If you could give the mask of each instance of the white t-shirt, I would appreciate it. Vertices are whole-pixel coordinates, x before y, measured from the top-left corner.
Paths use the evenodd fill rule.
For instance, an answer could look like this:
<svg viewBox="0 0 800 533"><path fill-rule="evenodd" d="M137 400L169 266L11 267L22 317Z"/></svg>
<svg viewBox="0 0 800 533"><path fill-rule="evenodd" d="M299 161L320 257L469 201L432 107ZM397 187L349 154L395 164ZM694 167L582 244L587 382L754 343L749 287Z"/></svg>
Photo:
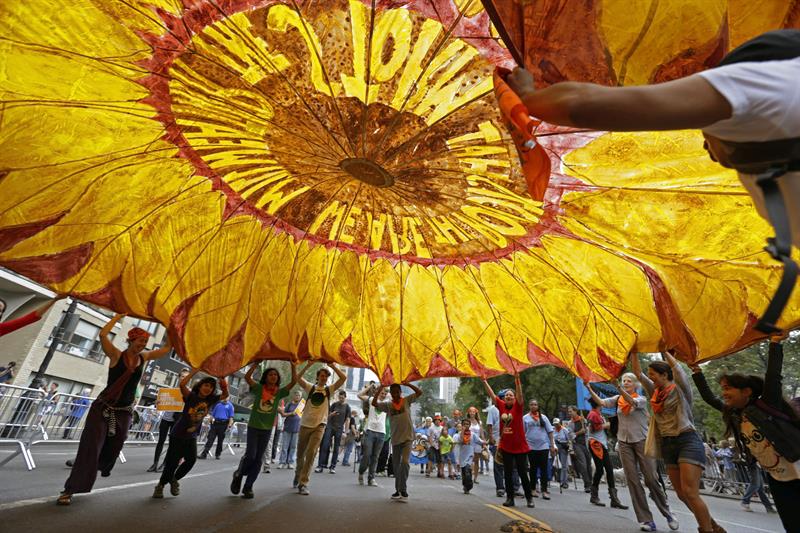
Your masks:
<svg viewBox="0 0 800 533"><path fill-rule="evenodd" d="M704 132L721 139L736 142L760 142L780 139L800 137L800 57L790 60L740 63L723 66L698 73L729 101L732 109L732 117L703 128Z"/></svg>
<svg viewBox="0 0 800 533"><path fill-rule="evenodd" d="M704 132L721 139L736 142L759 142L800 137L800 57L789 60L743 63L728 65L698 73L728 100L732 108L732 117L703 128ZM790 172L776 180L787 207L794 246L800 246L800 172ZM760 216L769 221L764 204L763 194L756 182L756 175L738 173L740 180L751 197Z"/></svg>
<svg viewBox="0 0 800 533"><path fill-rule="evenodd" d="M369 409L365 428L376 433L385 434L386 413L378 410L369 405Z"/></svg>

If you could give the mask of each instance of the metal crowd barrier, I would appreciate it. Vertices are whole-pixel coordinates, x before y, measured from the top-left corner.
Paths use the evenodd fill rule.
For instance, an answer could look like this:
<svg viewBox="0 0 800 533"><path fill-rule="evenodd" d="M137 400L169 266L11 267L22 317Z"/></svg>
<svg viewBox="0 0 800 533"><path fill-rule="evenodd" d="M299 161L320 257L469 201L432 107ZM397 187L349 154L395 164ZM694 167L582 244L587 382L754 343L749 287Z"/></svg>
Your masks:
<svg viewBox="0 0 800 533"><path fill-rule="evenodd" d="M43 390L11 385L3 385L0 397L0 445L11 445L20 448L0 462L0 468L19 455L21 454L29 471L36 467L28 445L32 439L32 428L40 417L39 413L43 412L45 394Z"/></svg>
<svg viewBox="0 0 800 533"><path fill-rule="evenodd" d="M15 446L16 450L0 462L0 468L18 456L22 456L29 471L36 467L32 452L33 446L49 443L78 444L88 410L95 398L70 394L58 393L47 399L44 390L3 384L0 388L0 446ZM157 441L158 429L163 413L150 406L134 406L135 413L126 444L153 444ZM124 454L120 452L120 462L127 462Z"/></svg>

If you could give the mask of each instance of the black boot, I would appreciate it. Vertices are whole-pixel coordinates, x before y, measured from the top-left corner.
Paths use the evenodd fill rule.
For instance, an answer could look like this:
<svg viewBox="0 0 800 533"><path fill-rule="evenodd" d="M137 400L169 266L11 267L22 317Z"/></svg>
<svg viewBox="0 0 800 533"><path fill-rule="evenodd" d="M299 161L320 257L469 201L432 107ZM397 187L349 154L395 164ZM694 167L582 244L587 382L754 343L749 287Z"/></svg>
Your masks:
<svg viewBox="0 0 800 533"><path fill-rule="evenodd" d="M157 463L153 463L147 470L147 472L156 472L157 468Z"/></svg>
<svg viewBox="0 0 800 533"><path fill-rule="evenodd" d="M623 505L618 498L616 488L609 488L609 494L611 502L610 505L613 508L625 510L628 509L628 506Z"/></svg>
<svg viewBox="0 0 800 533"><path fill-rule="evenodd" d="M515 505L514 499L512 498L508 498L502 505L505 507L514 507Z"/></svg>
<svg viewBox="0 0 800 533"><path fill-rule="evenodd" d="M591 492L590 503L591 503L595 505L605 507L605 504L600 501L598 487L592 486L591 488Z"/></svg>

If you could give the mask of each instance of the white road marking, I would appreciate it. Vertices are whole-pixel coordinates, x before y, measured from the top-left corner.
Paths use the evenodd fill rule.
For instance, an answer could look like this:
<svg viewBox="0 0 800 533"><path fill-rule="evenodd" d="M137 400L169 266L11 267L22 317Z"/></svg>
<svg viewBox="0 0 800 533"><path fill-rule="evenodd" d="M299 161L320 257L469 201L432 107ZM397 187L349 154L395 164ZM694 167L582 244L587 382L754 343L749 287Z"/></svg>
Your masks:
<svg viewBox="0 0 800 533"><path fill-rule="evenodd" d="M22 500L0 504L0 512L27 506L50 502L55 503L56 496L45 497ZM154 486L158 481L154 478L153 480L127 484L105 487L93 490L90 494L97 494L117 491L146 486ZM233 471L229 468L187 475L184 479L200 477ZM77 494L72 497L83 497L85 494Z"/></svg>
<svg viewBox="0 0 800 533"><path fill-rule="evenodd" d="M715 520L719 523L749 529L756 531L767 533L774 533L774 530L763 529L752 526L734 522L717 519ZM686 515L691 517L695 516L692 513L678 510L674 510L673 513Z"/></svg>

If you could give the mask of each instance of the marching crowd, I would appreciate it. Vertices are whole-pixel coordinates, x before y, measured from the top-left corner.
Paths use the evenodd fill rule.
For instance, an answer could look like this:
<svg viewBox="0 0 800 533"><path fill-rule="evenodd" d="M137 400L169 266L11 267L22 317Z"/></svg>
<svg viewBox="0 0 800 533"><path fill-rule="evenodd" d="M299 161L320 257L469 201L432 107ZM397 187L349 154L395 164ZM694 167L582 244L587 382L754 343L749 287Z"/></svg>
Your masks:
<svg viewBox="0 0 800 533"><path fill-rule="evenodd" d="M406 502L412 452L424 475L459 479L466 495L491 468L497 496L505 499L504 506L514 506L517 497L524 497L527 507L535 507L534 498L551 499L550 480L554 464L559 487L567 488L570 468L581 481L592 505L604 507L599 488L604 476L611 508L628 509L618 498L609 445L609 424L600 409L609 406L617 409L616 445L637 522L643 531L657 530L644 488L671 530L679 529L655 465L661 457L676 495L693 512L702 532L725 532L712 517L700 493L701 477L709 455L720 461L727 472L734 448L754 472L742 505L748 510L751 496L757 493L769 512L771 508L757 468L763 468L778 512L787 531L800 532L800 426L796 406L783 399L781 386L782 344L771 342L766 377L727 374L720 377L721 398L714 395L699 366L691 365L693 381L703 400L721 412L731 438L712 451L700 438L692 417L693 390L680 364L669 351L643 371L637 356L631 358L633 372L611 382L619 393L602 399L587 382L592 408L585 416L573 406L568 409L568 420L550 419L532 398L526 404L519 376L515 375L515 388L496 392L483 380L490 402L484 423L478 407L470 406L463 417L457 409L449 419L439 415L424 419L418 428L412 423L412 404L423 392L412 383L388 387L372 383L358 393L364 416L349 407L342 389L346 376L335 364L318 369L313 383L303 377L311 362L298 369L292 363L290 383L283 384L279 370L268 367L256 380L257 363L244 376L254 400L247 425L245 450L229 484L231 492L253 499L255 482L280 451L278 468L294 469L294 487L300 495L309 495L312 473L335 472L344 438L344 465L349 465L352 452L356 448L358 466L357 483L373 486L377 475L394 476L395 491L391 499ZM131 427L135 391L146 361L167 355L170 345L144 352L149 333L136 327L127 333L127 347L121 351L110 342L109 333L123 315L116 315L100 332L103 351L110 360L107 386L88 408L78 450L57 504L70 506L73 494L91 492L98 474L109 477ZM226 378L203 377L192 383L196 370L183 372L179 383L184 405L180 413L165 413L161 419L153 464L147 470L161 474L151 496L163 499L166 486L174 497L180 495L180 480L190 472L198 457L198 436L207 416L212 419L200 458L207 458L216 440L216 458L220 457L223 439L233 420ZM165 443L167 447L164 463L158 465Z"/></svg>

